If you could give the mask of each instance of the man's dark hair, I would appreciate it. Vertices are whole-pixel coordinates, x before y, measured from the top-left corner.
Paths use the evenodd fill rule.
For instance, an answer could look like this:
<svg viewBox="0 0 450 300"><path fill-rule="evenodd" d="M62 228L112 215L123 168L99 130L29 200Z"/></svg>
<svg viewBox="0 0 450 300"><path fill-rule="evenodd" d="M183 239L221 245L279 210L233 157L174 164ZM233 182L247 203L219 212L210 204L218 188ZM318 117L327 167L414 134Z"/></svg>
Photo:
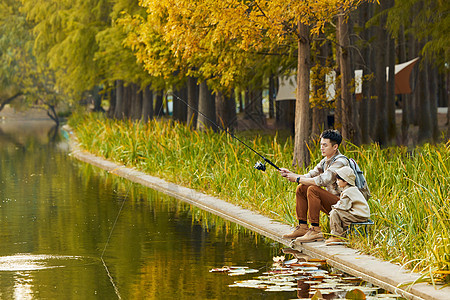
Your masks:
<svg viewBox="0 0 450 300"><path fill-rule="evenodd" d="M339 131L331 129L328 129L323 131L320 137L325 139L329 139L332 143L333 144L338 144L338 147L342 141L342 136L339 132Z"/></svg>

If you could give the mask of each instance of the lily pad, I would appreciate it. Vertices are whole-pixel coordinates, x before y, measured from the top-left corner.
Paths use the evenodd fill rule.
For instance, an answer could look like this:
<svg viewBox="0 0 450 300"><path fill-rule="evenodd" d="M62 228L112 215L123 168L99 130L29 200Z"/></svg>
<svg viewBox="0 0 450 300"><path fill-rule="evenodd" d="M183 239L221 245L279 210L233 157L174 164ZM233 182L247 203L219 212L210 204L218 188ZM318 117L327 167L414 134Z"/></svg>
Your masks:
<svg viewBox="0 0 450 300"><path fill-rule="evenodd" d="M355 290L349 291L347 292L345 296L346 299L355 300L365 300L366 298L366 294L365 296L364 292L358 289L353 289Z"/></svg>
<svg viewBox="0 0 450 300"><path fill-rule="evenodd" d="M278 286L274 286L272 287L268 287L268 288L264 290L268 292L272 292L289 291L295 291L299 290L297 288L289 287Z"/></svg>
<svg viewBox="0 0 450 300"><path fill-rule="evenodd" d="M290 265L294 264L298 262L298 260L299 259L295 258L284 262L285 265Z"/></svg>

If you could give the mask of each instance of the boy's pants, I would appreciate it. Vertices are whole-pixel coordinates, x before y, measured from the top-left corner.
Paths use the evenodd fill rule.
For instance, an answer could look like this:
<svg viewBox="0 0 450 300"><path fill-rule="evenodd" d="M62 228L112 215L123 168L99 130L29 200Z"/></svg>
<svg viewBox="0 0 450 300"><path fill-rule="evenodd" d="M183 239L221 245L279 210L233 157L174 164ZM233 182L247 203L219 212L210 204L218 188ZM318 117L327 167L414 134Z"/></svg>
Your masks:
<svg viewBox="0 0 450 300"><path fill-rule="evenodd" d="M363 222L367 221L368 218L357 216L352 214L347 211L340 210L336 209L332 209L330 213L330 233L333 235L339 236L343 236L349 225L353 222Z"/></svg>

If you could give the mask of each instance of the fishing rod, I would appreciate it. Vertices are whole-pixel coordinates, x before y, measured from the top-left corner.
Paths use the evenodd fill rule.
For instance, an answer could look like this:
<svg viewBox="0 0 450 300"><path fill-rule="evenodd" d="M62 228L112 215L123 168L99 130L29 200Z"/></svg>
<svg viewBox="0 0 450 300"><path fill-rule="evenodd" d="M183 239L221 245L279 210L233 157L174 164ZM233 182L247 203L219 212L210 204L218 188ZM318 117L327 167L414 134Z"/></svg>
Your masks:
<svg viewBox="0 0 450 300"><path fill-rule="evenodd" d="M275 168L275 169L279 170L281 169L277 166L271 161L259 153L248 145L226 129L222 127L210 119L204 114L197 109L188 104L187 102L172 92L165 94L168 95L170 94L175 97L182 102L202 116L212 124L216 126L219 129L230 135L231 137L235 139L241 143L260 157L266 162ZM262 163L258 161L257 163L256 161L254 168L258 170L264 171L266 170L266 166L264 162Z"/></svg>

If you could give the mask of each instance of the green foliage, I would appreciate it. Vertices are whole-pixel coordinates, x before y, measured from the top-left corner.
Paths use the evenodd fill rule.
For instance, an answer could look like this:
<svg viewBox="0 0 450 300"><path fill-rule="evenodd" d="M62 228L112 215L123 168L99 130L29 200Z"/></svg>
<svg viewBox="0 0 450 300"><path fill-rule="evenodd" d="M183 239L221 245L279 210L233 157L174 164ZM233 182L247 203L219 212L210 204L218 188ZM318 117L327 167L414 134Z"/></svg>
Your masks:
<svg viewBox="0 0 450 300"><path fill-rule="evenodd" d="M77 116L69 123L75 128L81 146L93 153L173 182L196 189L287 223L295 223L294 208L295 186L280 177L276 171L269 166L265 173L252 168L258 157L242 145L225 133L204 132L192 131L185 126L171 121L152 121L146 124L127 121L111 121L100 115ZM409 268L420 271L429 270L440 272L450 270L450 229L449 173L450 142L446 144L426 145L410 151L406 148L392 148L382 149L377 145L358 147L348 143L341 146L341 151L349 157L354 158L363 169L373 196L369 201L375 226L368 240L361 238L352 241L353 246L373 255L404 264ZM290 139L280 142L278 137L258 137L246 141L250 146L266 156L278 166L290 166L293 144ZM318 142L311 147L311 165L317 164L321 159ZM327 227L326 221L322 217L322 226ZM299 174L307 170L297 170Z"/></svg>
<svg viewBox="0 0 450 300"><path fill-rule="evenodd" d="M27 23L24 15L19 13L19 7L15 1L2 1L0 5L0 79L1 93L0 97L7 97L21 90L27 80L26 73L28 66L32 61L30 61L31 48L30 45L31 37Z"/></svg>
<svg viewBox="0 0 450 300"><path fill-rule="evenodd" d="M397 0L392 8L388 10L387 27L395 37L401 33L402 26L406 34L410 34L418 40L423 42L424 46L421 50L421 54L425 55L432 63L442 71L448 72L448 65L450 57L450 17L449 13L450 9L450 1L419 0Z"/></svg>
<svg viewBox="0 0 450 300"><path fill-rule="evenodd" d="M66 97L57 91L55 87L55 78L54 73L49 70L45 64L38 64L32 52L34 38L32 34L32 27L26 18L25 14L21 11L20 2L14 1L4 1L0 6L0 76L1 80L0 105L6 99L15 95L21 95L20 102L17 99L13 105L23 107L40 105L45 109L51 106L55 106Z"/></svg>
<svg viewBox="0 0 450 300"><path fill-rule="evenodd" d="M102 84L108 86L118 79L143 85L148 85L150 78L137 62L131 51L122 45L127 34L122 27L117 25L116 19L121 16L122 11L135 12L141 10L135 1L122 0L110 1L72 1L40 0L36 1L22 0L23 5L22 9L32 23L35 36L33 49L39 64L47 67L55 74L56 86L59 90L76 98L80 98L83 92Z"/></svg>

